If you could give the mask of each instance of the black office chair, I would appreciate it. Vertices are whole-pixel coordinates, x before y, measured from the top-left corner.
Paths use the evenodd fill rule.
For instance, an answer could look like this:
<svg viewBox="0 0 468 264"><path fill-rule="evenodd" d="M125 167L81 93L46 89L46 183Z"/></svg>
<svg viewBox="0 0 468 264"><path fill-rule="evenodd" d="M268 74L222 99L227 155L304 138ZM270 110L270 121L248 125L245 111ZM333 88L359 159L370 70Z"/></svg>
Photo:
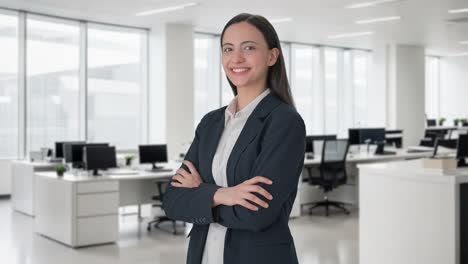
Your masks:
<svg viewBox="0 0 468 264"><path fill-rule="evenodd" d="M170 183L170 179L165 181L158 181L156 182L158 193L158 195L151 196L153 201L157 202L153 204L152 207L158 207L162 209L163 209L162 204L163 199L164 195L164 190L166 186ZM155 228L159 228L159 225L164 222L172 222L172 232L175 236L177 234L176 221L167 217L168 216L156 216L152 221L148 222L147 229L149 232L151 229L152 224Z"/></svg>
<svg viewBox="0 0 468 264"><path fill-rule="evenodd" d="M420 144L420 146L434 147L437 139L445 139L446 136L448 132L449 131L441 129L443 130L425 130L425 134L423 139L421 139Z"/></svg>
<svg viewBox="0 0 468 264"><path fill-rule="evenodd" d="M346 165L346 158L349 148L349 143L347 139L338 139L336 140L325 140L322 151L322 159L319 168L319 174L313 174L309 169L309 178L308 183L312 185L318 186L324 190L325 194L323 201L312 203L312 207L308 210L310 215L313 209L320 207L325 207L327 217L329 214L329 207L335 207L340 209L349 215L349 211L345 207L345 203L328 200L327 193L340 186L346 184L347 180Z"/></svg>

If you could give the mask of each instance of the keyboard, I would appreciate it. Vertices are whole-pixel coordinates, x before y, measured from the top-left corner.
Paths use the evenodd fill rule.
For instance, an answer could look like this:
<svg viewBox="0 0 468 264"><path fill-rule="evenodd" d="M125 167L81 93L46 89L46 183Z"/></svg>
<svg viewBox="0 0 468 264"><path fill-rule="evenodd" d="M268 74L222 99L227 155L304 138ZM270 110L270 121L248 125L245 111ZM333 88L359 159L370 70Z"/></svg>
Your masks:
<svg viewBox="0 0 468 264"><path fill-rule="evenodd" d="M384 151L381 153L375 153L375 155L396 155L396 152L392 151Z"/></svg>
<svg viewBox="0 0 468 264"><path fill-rule="evenodd" d="M145 171L152 172L169 172L173 170L169 168L158 168L156 169L148 169Z"/></svg>

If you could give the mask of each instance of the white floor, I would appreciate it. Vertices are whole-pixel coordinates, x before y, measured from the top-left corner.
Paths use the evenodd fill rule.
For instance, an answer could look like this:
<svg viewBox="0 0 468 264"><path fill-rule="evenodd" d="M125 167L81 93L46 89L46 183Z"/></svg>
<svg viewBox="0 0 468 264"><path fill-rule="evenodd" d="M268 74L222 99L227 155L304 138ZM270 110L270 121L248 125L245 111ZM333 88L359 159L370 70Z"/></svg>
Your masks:
<svg viewBox="0 0 468 264"><path fill-rule="evenodd" d="M148 233L146 229L146 220L139 225L136 216L121 217L120 238L119 243L92 247L83 248L75 250L33 233L33 218L24 215L11 210L10 201L2 199L0 203L0 263L13 264L92 264L109 263L168 264L185 263L186 251L188 239L182 235L174 236L169 233L156 229ZM300 263L305 264L336 264L340 263L353 264L358 264L358 220L357 211L355 210L348 216L338 212L326 218L321 211L317 211L311 216L305 216L289 221L292 230Z"/></svg>

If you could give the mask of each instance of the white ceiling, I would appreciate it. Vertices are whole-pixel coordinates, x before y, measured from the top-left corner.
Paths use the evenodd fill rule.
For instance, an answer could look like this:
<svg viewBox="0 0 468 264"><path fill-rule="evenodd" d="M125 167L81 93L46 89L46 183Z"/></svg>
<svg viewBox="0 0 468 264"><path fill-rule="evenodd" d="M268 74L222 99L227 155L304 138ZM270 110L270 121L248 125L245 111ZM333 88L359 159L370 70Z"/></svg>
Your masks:
<svg viewBox="0 0 468 264"><path fill-rule="evenodd" d="M410 0L378 6L359 9L345 9L347 5L370 0L291 0L287 1L273 0L239 0L235 1L219 0L0 0L0 7L5 7L55 15L96 21L144 27L149 28L164 22L191 24L199 31L215 33L220 33L224 24L237 13L246 12L263 15L268 18L272 19L284 17L293 17L292 21L275 25L281 40L309 43L338 45L350 47L369 48L386 43L396 43L422 45L428 47L428 54L444 55L452 53L468 52L468 45L459 45L459 41L468 39L468 20L464 23L448 23L446 19L468 18L468 14L449 14L448 9L468 8L468 0ZM152 9L170 6L197 1L199 5L182 10L143 17L136 17L135 13ZM389 16L395 15L402 16L403 20L364 25L353 24L355 20ZM327 35L374 30L375 35L336 40L328 40Z"/></svg>

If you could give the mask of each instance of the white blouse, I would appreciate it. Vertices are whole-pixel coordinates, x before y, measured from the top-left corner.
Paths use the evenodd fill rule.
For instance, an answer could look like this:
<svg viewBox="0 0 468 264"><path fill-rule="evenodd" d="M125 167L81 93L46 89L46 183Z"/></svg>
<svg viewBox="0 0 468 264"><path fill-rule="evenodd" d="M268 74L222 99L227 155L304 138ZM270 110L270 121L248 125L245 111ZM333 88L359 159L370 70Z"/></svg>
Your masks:
<svg viewBox="0 0 468 264"><path fill-rule="evenodd" d="M228 160L234 146L247 120L261 100L270 93L270 89L266 89L263 93L258 96L236 114L237 104L237 95L229 104L225 111L225 126L223 131L215 153L212 165L212 172L216 185L223 187L227 187L227 177L226 173ZM223 262L225 238L227 228L217 223L210 224L203 255L202 264L222 264Z"/></svg>

